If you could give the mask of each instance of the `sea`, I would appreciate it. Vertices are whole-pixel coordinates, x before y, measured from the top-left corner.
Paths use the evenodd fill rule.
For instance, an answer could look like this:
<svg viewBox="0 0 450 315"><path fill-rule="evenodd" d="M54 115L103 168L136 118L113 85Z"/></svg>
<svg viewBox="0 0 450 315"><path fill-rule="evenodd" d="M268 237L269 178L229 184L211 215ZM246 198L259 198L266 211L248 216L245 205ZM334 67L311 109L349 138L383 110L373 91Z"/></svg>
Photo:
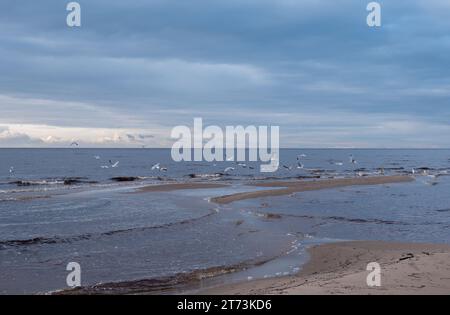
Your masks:
<svg viewBox="0 0 450 315"><path fill-rule="evenodd" d="M237 163L233 161L211 162L173 162L169 149L96 149L69 148L65 149L0 149L0 294L47 294L69 290L67 279L70 272L67 267L70 262L77 262L81 269L81 293L137 293L142 292L169 293L192 292L210 286L226 283L287 275L297 273L308 259L307 247L318 244L352 240L375 240L450 244L450 150L362 149L281 149L280 154L280 167L275 173L260 173L258 162ZM276 181L281 180L303 181L376 175L409 175L415 177L413 182L367 186L356 186L295 193L287 196L265 197L238 201L224 205L212 203L210 198L240 192L268 189L249 185L254 180ZM198 183L224 183L224 187L147 192L139 192L140 188L151 185Z"/></svg>

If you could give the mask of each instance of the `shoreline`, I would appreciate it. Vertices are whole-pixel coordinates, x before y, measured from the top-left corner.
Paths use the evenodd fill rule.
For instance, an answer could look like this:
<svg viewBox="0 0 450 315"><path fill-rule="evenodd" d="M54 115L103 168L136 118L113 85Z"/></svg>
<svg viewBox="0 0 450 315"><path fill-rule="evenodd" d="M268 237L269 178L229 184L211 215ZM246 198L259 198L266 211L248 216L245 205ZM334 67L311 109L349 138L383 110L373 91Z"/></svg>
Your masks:
<svg viewBox="0 0 450 315"><path fill-rule="evenodd" d="M379 241L349 241L345 242L331 243L313 246L309 249L310 259L296 275L277 278L263 279L213 287L196 293L200 295L270 295L276 294L295 295L313 295L317 294L336 295L345 294L368 295L397 294L450 294L450 246L445 244L402 243ZM368 287L366 279L370 272L366 270L369 262L378 262L381 268L381 287Z"/></svg>

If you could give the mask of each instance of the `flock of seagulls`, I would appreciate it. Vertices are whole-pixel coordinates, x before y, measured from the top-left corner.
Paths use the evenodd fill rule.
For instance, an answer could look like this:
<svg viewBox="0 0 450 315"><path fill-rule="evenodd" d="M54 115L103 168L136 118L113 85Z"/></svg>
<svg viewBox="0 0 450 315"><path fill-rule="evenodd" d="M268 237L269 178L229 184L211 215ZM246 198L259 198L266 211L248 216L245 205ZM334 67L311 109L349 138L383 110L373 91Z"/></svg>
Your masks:
<svg viewBox="0 0 450 315"><path fill-rule="evenodd" d="M429 177L435 179L440 176L448 175L447 171L437 174L429 174L428 169L419 169L419 171L412 167L411 172L412 175L421 175ZM228 174L238 168L243 168L254 169L254 167L250 166L245 163L235 161L236 165L227 167L223 170L224 174ZM305 165L301 161L308 156L305 154L297 155L295 169L305 169ZM119 168L120 161L108 160L109 164L99 166L103 169L115 168ZM155 163L151 168L152 171L166 172L169 169L166 167L162 167L160 163ZM344 162L341 161L329 160L328 163L338 166L343 166ZM359 164L352 154L349 157L349 163L354 165ZM290 171L294 169L294 165L284 165L283 163L282 167ZM13 165L9 169L10 176L14 176L16 170ZM225 158L228 163L234 161L234 156ZM70 144L71 147L78 147L79 143L75 141ZM95 160L101 160L101 156L97 155L93 155ZM272 156L270 161L278 160L278 156ZM382 167L379 172L380 174L384 175L384 170ZM360 170L357 174L359 176L365 176ZM214 164L215 167L218 164Z"/></svg>

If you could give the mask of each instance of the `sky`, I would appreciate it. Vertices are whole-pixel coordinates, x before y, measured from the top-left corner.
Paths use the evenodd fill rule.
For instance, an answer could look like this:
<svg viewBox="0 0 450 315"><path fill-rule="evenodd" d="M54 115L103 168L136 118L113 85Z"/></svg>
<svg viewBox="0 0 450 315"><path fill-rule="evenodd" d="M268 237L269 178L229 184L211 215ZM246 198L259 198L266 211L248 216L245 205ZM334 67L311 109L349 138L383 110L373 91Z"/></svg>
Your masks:
<svg viewBox="0 0 450 315"><path fill-rule="evenodd" d="M267 125L280 127L281 147L327 148L450 148L450 0L381 1L382 27L370 29L366 22L368 0L131 0L125 1L81 0L81 28L69 28L66 23L68 0L1 0L0 5L0 147L67 147L75 140L83 147L170 147L174 141L170 136L171 129L179 125L193 126L194 117L202 117L204 125L232 126Z"/></svg>

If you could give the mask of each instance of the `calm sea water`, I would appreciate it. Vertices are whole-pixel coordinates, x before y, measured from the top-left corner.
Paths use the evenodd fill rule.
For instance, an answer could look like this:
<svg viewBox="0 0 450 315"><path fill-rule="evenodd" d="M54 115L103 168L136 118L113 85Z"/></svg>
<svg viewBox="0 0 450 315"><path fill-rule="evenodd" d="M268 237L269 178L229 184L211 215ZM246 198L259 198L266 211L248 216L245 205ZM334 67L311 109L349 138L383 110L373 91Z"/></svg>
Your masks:
<svg viewBox="0 0 450 315"><path fill-rule="evenodd" d="M228 277L235 280L251 277L273 276L296 272L305 258L305 247L310 244L343 240L360 240L367 239L417 242L450 243L450 150L281 150L279 171L272 174L259 173L259 163L247 163L247 167L241 167L232 162L173 162L167 149L0 149L0 293L37 293L66 288L66 263L74 261L82 265L82 285L167 277L214 267L225 268L244 263L269 262ZM258 189L245 185L248 180L261 178L303 180L383 174L411 174L413 169L416 180L410 183L351 187L301 193L285 196L241 201L221 206L208 202L209 197ZM224 182L231 185L223 188L133 194L136 188L147 185L173 182ZM157 162L168 171L151 169ZM304 154L300 159L304 169L297 169L297 157ZM357 160L356 164L348 162L350 153ZM224 174L224 169L230 166L236 168ZM131 176L134 181L117 181ZM269 219L267 214L279 214ZM119 160L118 167L111 166Z"/></svg>

